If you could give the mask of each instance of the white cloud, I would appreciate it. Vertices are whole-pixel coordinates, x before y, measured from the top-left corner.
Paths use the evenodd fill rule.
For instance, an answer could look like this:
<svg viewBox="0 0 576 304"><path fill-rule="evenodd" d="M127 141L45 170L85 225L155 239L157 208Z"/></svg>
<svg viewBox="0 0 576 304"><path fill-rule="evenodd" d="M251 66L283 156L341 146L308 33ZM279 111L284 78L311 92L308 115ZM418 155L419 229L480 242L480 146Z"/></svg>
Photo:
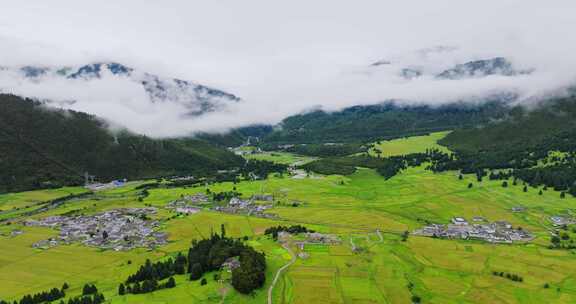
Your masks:
<svg viewBox="0 0 576 304"><path fill-rule="evenodd" d="M182 119L182 108L177 105L147 103L145 94L133 84L108 79L88 84L56 81L43 84L18 84L9 79L0 79L0 85L9 86L19 93L55 99L76 99L75 109L94 113L138 132L154 136L183 135L199 131L220 131L251 123L274 123L289 115L317 106L332 110L356 104L370 104L393 98L432 103L440 103L502 90L515 90L528 97L573 83L576 77L576 41L571 38L576 27L576 2L569 0L559 0L547 3L536 0L489 0L476 2L456 0L361 1L329 0L308 1L300 0L282 2L262 0L176 1L129 0L120 1L26 0L0 2L0 42L3 46L0 56L0 65L42 64L47 65L68 65L99 61L117 61L155 74L191 80L241 96L244 102L219 113L214 113L194 120ZM514 78L493 76L482 79L451 81L439 81L427 76L409 82L396 76L400 66L418 66L431 73L468 60L503 56L511 59L518 66L536 68L534 75ZM417 51L436 46L453 46L455 50L424 55ZM382 59L391 60L396 66L371 68L369 64Z"/></svg>

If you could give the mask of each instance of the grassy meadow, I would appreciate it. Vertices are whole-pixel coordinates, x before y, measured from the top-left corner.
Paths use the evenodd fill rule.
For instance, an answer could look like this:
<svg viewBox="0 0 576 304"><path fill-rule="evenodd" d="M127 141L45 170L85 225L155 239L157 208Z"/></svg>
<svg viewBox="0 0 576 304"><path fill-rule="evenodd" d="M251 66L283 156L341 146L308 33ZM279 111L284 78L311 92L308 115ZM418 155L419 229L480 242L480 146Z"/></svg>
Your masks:
<svg viewBox="0 0 576 304"><path fill-rule="evenodd" d="M375 143L375 148L379 149L382 152L381 157L385 157L409 154L410 153L425 152L426 149L433 148L438 149L443 152L450 152L447 148L436 143L438 140L446 136L451 131L443 131L441 132L435 132L428 135L408 137L379 142ZM369 152L372 156L378 156L372 148Z"/></svg>
<svg viewBox="0 0 576 304"><path fill-rule="evenodd" d="M71 285L70 296L79 295L83 283L93 283L103 292L110 303L266 303L267 290L276 271L291 260L289 252L263 234L265 228L276 225L302 224L319 232L337 234L342 242L336 245L304 245L302 257L283 272L273 291L273 303L411 303L413 296L419 297L422 303L576 303L576 255L573 251L548 249L551 225L548 216L572 212L576 199L570 196L561 200L559 192L548 190L541 195L533 187L523 192L521 183L503 188L500 181L485 180L479 184L471 174L460 180L456 172L434 173L419 167L409 169L386 181L374 171L362 168L350 176L323 176L319 178L293 179L289 177L272 177L264 181L244 181L237 184L221 183L207 186L169 189L152 189L149 196L139 203L135 185L100 192L86 198L73 199L56 209L32 216L36 218L70 212L89 214L116 208L153 206L160 209L156 217L163 221L163 229L169 233L169 243L155 250L138 249L126 252L105 251L76 244L41 250L30 247L36 241L57 235L57 231L48 228L24 227L16 221L0 227L0 299L14 300L25 294L61 286L65 281ZM155 260L164 259L188 248L191 240L208 236L212 230L217 231L222 223L231 236L248 236L250 245L265 252L268 265L266 286L251 296L240 295L228 285L215 282L212 273L206 274L208 285L188 281L186 276L176 276L177 287L148 294L117 296L117 285L149 258ZM425 221L446 223L454 216L472 217L481 216L491 221L506 220L535 234L535 240L525 244L490 244L477 241L446 240L414 236L402 241L401 233L421 227ZM253 194L267 193L275 195L275 207L268 212L278 214L277 220L218 213L206 209L194 215L175 217L163 206L184 194L211 191L229 191L235 187L245 198ZM402 139L381 143L381 150L392 155L423 151L437 145L435 141L447 133L434 133L429 136ZM17 206L68 194L69 189L56 194L54 190L38 191L33 193L0 195L0 206ZM503 271L520 275L524 278L523 283L492 275L492 271ZM517 213L510 211L514 206L523 206L527 210ZM9 236L12 229L20 229L25 233L15 236ZM299 254L302 250L293 244L291 251ZM294 162L293 156L284 156L286 163ZM293 208L294 200L300 203Z"/></svg>

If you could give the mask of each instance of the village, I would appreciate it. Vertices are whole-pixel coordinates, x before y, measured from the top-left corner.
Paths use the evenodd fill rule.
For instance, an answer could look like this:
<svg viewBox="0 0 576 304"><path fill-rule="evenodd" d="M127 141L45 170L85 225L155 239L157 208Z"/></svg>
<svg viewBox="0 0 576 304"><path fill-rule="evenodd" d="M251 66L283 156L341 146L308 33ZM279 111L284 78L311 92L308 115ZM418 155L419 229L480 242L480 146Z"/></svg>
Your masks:
<svg viewBox="0 0 576 304"><path fill-rule="evenodd" d="M576 220L575 220L572 218L556 215L550 217L550 220L554 226L565 226L569 225L576 224Z"/></svg>
<svg viewBox="0 0 576 304"><path fill-rule="evenodd" d="M492 243L502 243L525 242L534 239L531 233L519 227L515 229L508 221L499 221L488 223L483 217L474 217L473 220L477 224L470 224L464 217L454 217L449 225L435 224L431 224L413 232L414 235L418 235L432 237L454 239L461 239L480 240Z"/></svg>
<svg viewBox="0 0 576 304"><path fill-rule="evenodd" d="M237 196L233 197L224 205L215 206L211 207L211 210L224 213L233 214L241 214L251 216L266 218L274 218L278 215L264 212L273 207L274 195L262 194L253 195L248 199L243 199ZM193 214L201 211L202 208L212 204L212 202L208 196L202 193L198 193L190 195L183 195L178 199L170 202L164 207L167 209L180 214Z"/></svg>
<svg viewBox="0 0 576 304"><path fill-rule="evenodd" d="M169 202L166 206L166 209L170 210L177 213L184 214L193 214L199 212L201 207L206 204L211 204L209 197L207 195L200 193L196 194L188 195L183 195L177 200Z"/></svg>
<svg viewBox="0 0 576 304"><path fill-rule="evenodd" d="M253 195L250 199L246 200L236 197L231 198L226 206L216 206L212 208L212 210L225 213L234 214L245 214L249 216L252 216L264 218L276 218L278 215L270 213L265 213L265 211L273 207L273 203L274 197L271 195ZM256 203L257 201L264 202L263 204Z"/></svg>
<svg viewBox="0 0 576 304"><path fill-rule="evenodd" d="M117 251L124 251L139 247L152 249L156 247L167 243L167 234L163 232L159 232L159 221L149 219L149 216L156 213L156 208L126 208L112 210L92 215L72 216L52 216L44 218L40 220L28 220L23 223L28 226L50 227L60 231L58 237L40 241L33 244L33 248L46 249L62 244L70 244L74 242L79 242L85 245L105 249L111 249Z"/></svg>

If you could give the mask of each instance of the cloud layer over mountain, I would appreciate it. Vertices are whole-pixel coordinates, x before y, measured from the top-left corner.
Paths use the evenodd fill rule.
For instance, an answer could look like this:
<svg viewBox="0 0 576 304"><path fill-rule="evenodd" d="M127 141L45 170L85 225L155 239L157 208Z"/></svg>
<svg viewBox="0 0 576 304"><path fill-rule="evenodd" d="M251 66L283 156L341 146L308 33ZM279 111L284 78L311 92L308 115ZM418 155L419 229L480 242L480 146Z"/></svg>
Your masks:
<svg viewBox="0 0 576 304"><path fill-rule="evenodd" d="M115 124L152 136L179 136L201 131L218 131L253 123L276 123L286 116L319 107L329 110L360 104L371 104L390 99L401 99L407 102L440 103L463 99L477 100L486 95L503 91L517 93L522 99L562 89L576 80L576 41L571 39L576 23L574 1L560 0L545 4L540 1L490 0L473 3L455 0L425 1L292 1L281 3L262 0L176 1L127 0L122 2L107 0L89 3L69 0L31 1L1 3L0 30L0 66L79 66L95 62L118 62L152 74L192 81L239 96L243 100L219 110L190 118L181 103L153 103L141 86L113 74L88 81L68 81L54 77L35 82L0 73L0 88L19 94L62 101L77 101L60 105L100 115ZM516 72L473 73L462 77L437 77L442 73L471 62L503 57Z"/></svg>

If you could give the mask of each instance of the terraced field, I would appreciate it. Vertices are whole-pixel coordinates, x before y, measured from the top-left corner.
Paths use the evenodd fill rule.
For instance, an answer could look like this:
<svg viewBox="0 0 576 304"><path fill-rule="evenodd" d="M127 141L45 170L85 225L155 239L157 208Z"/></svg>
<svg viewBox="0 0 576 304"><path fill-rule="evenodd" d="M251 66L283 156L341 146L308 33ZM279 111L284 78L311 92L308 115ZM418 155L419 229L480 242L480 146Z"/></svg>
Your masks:
<svg viewBox="0 0 576 304"><path fill-rule="evenodd" d="M79 245L64 245L45 250L30 247L35 241L56 235L57 231L48 228L24 227L15 220L13 224L0 226L0 299L13 300L24 294L61 286L64 281L71 285L69 295L78 295L83 283L95 283L111 303L266 303L267 289L278 269L290 261L290 255L277 243L262 234L266 228L277 225L302 224L314 230L339 236L342 243L334 245L305 244L302 256L282 274L273 291L272 303L409 303L419 297L423 303L576 303L576 257L573 251L547 249L550 242L550 216L570 213L576 205L576 199L569 196L562 200L559 193L548 189L540 196L537 189L530 188L525 193L521 184L503 188L500 181L476 182L475 176L466 176L460 181L456 172L436 174L419 167L410 169L386 181L371 169L361 169L349 177L335 176L300 179L272 177L265 181L245 181L237 184L223 183L198 187L149 190L150 195L140 202L135 184L68 201L60 207L31 217L36 218L73 212L89 214L121 207L155 206L160 210L155 217L162 220L163 230L169 233L169 243L155 250L139 249L127 252L104 251ZM249 236L249 244L265 252L268 264L267 285L252 296L239 295L228 285L214 281L212 274L206 274L207 286L189 281L183 276L176 276L177 288L141 295L117 296L117 286L147 258L158 260L188 249L191 240L207 236L223 223L231 236ZM506 220L535 234L535 241L525 244L490 244L477 241L451 240L412 236L403 241L402 234L423 226L425 222L446 223L454 216L467 217L481 216L491 221ZM190 216L175 216L163 207L169 202L186 194L205 192L207 188L214 192L236 189L245 197L262 193L275 194L275 207L267 212L278 214L275 220L218 213L206 209ZM32 193L0 196L0 202L6 206L15 206L28 203L31 196L46 199L55 197L53 192L40 191ZM399 140L408 146L392 141L396 153L416 152L431 146L429 136L416 139ZM492 274L495 270L522 275L524 282L515 282ZM527 209L523 212L512 212L511 208L520 205ZM24 234L9 236L14 229L21 229ZM291 249L297 254L302 250L293 242ZM293 200L302 203L297 207L292 207Z"/></svg>

